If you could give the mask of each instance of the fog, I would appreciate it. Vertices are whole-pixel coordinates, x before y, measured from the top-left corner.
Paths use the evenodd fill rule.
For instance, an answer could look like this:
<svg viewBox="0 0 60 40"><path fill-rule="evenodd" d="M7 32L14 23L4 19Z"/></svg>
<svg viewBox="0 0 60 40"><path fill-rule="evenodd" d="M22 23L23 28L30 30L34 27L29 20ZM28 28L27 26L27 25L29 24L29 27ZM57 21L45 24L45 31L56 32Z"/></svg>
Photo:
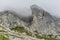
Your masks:
<svg viewBox="0 0 60 40"><path fill-rule="evenodd" d="M52 15L59 17L60 17L60 0L0 0L0 11L9 10L15 10L13 11L17 12L18 15L25 15L23 16L31 15L31 11L30 6L34 4L35 4L47 11Z"/></svg>

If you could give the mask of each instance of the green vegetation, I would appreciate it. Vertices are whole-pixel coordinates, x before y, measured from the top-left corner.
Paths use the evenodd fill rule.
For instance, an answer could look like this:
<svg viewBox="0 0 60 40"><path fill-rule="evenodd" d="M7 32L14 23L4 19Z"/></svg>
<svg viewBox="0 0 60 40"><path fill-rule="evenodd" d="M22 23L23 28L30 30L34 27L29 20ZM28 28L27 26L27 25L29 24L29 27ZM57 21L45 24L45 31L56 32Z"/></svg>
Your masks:
<svg viewBox="0 0 60 40"><path fill-rule="evenodd" d="M38 34L35 34L36 37L40 39L43 39L43 37Z"/></svg>
<svg viewBox="0 0 60 40"><path fill-rule="evenodd" d="M32 33L30 31L26 31L26 33L28 36L32 36Z"/></svg>
<svg viewBox="0 0 60 40"><path fill-rule="evenodd" d="M11 32L13 31L9 29L9 30L3 27L0 27L0 40L9 40L9 37L12 36L12 38L18 38L23 39L23 35L19 33Z"/></svg>
<svg viewBox="0 0 60 40"><path fill-rule="evenodd" d="M41 37L37 31L33 31L37 33L36 35L35 33L36 38L48 40L57 40L57 39L52 37L52 35L42 35ZM17 27L12 29L14 30L21 33L25 32L27 34L25 35L32 36L32 33L24 28L25 27Z"/></svg>
<svg viewBox="0 0 60 40"><path fill-rule="evenodd" d="M32 33L24 28L25 27L18 27L11 29L21 33L25 32L28 36L32 36Z"/></svg>
<svg viewBox="0 0 60 40"><path fill-rule="evenodd" d="M6 32L4 30L0 30L0 32Z"/></svg>
<svg viewBox="0 0 60 40"><path fill-rule="evenodd" d="M23 28L25 27L16 27L11 30L14 30L21 33L25 32L27 31Z"/></svg>
<svg viewBox="0 0 60 40"><path fill-rule="evenodd" d="M9 39L0 34L0 40L9 40Z"/></svg>
<svg viewBox="0 0 60 40"><path fill-rule="evenodd" d="M51 36L44 35L40 36L39 34L35 34L37 38L41 39L50 40L56 40L58 39L54 38Z"/></svg>
<svg viewBox="0 0 60 40"><path fill-rule="evenodd" d="M8 40L10 39L3 36L3 40Z"/></svg>
<svg viewBox="0 0 60 40"><path fill-rule="evenodd" d="M3 37L0 33L0 40L3 40Z"/></svg>
<svg viewBox="0 0 60 40"><path fill-rule="evenodd" d="M18 37L18 38L24 39L22 36L23 36L22 34L19 34L18 35L13 33L11 34L9 33L10 31L4 31L4 30L0 30L0 40L9 40L9 35L12 36L15 38L15 37ZM36 34L34 34L36 36L36 38L38 38L38 39L45 39L45 40L58 40L56 38L52 37L53 35L39 35L39 33L37 31L35 31L36 32ZM17 27L12 29L12 30L15 30L15 31L22 33L25 32L27 36L27 35L32 37L34 37L32 36L32 32L31 32L27 30L24 27ZM4 34L4 32L7 34ZM19 36L20 35L20 36Z"/></svg>

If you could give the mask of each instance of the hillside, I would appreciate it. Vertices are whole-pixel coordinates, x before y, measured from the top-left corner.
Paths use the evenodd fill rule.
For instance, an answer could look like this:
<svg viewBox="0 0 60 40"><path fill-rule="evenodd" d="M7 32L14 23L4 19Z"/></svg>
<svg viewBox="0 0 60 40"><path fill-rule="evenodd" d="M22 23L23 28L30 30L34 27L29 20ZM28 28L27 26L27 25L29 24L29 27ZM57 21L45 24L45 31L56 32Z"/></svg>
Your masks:
<svg viewBox="0 0 60 40"><path fill-rule="evenodd" d="M57 22L60 20L56 20L60 18L55 18L55 17L51 15L47 12L41 8L36 5L32 5L31 7L32 13L32 15L27 17L21 16L16 15L15 12L11 11L7 11L9 10L1 12L0 13L0 40L60 40L60 29L59 31L60 27L59 29L60 23L59 25L60 22Z"/></svg>

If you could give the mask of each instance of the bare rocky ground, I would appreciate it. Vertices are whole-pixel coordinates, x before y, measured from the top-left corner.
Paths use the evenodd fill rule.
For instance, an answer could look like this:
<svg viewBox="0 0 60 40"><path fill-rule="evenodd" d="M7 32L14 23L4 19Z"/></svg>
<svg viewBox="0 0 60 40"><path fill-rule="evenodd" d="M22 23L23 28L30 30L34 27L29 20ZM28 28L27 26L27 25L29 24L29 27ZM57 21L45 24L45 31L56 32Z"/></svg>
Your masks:
<svg viewBox="0 0 60 40"><path fill-rule="evenodd" d="M51 15L47 12L41 8L36 5L33 5L31 6L32 14L33 15L26 17L16 15L16 13L12 11L6 11L0 12L0 40L60 40L60 19L59 21L60 18L57 18Z"/></svg>

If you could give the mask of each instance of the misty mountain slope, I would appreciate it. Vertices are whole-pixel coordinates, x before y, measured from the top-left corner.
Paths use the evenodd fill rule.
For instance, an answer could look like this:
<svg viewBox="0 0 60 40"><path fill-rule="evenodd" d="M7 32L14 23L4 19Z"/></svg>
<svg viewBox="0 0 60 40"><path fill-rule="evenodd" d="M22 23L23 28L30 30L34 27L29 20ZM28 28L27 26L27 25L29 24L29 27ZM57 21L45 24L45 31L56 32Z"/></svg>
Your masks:
<svg viewBox="0 0 60 40"><path fill-rule="evenodd" d="M44 35L40 36L40 34L37 33L37 32L35 33L34 32L31 32L31 29L29 29L29 27L30 25L29 24L31 24L32 20L31 17L28 18L28 22L25 20L26 18L25 17L24 18L17 16L16 14L14 14L15 12L11 12L11 11L3 11L3 12L0 12L0 40L50 40L51 38L52 40L57 40L55 38L52 37L50 37L46 35L45 37ZM29 21L30 18L31 22ZM27 30L26 27L28 28ZM28 25L29 25L29 26ZM25 28L25 29L24 29ZM12 29L12 30L11 29ZM16 31L17 30L17 31ZM32 31L33 31L33 30ZM46 38L46 39L45 39Z"/></svg>
<svg viewBox="0 0 60 40"><path fill-rule="evenodd" d="M36 31L37 30L40 33L49 35L50 34L51 35L52 34L52 35L60 35L60 34L57 33L60 32L60 30L59 30L60 28L59 27L60 27L60 25L58 24L58 21L60 21L60 20L57 20L58 18L54 18L54 16L50 15L49 13L43 10L42 8L38 7L37 5L32 5L31 8L32 9L33 22L32 22L32 25L31 25L32 27L31 28L32 28L32 30ZM57 31L59 31L57 32ZM60 22L59 23L60 23Z"/></svg>
<svg viewBox="0 0 60 40"><path fill-rule="evenodd" d="M60 22L58 24L58 20L57 20L58 18L57 19L53 17L52 15L51 15L47 12L46 11L36 5L33 5L31 6L32 14L31 16L25 17L24 16L18 16L18 15L16 15L16 13L14 11L3 11L3 12L0 12L0 26L3 25L6 29L7 30L7 27L8 29L14 29L14 28L17 29L18 31L22 31L22 29L19 29L19 27L22 27L25 28L27 30L33 33L32 34L33 34L34 40L36 37L37 36L38 38L42 38L39 36L38 35L35 35L35 32L37 32L38 34L41 34L41 35L44 34L44 35L50 35L50 36L52 35L54 37L60 38L59 34L60 35L59 31L60 32L60 30L59 30L60 28L59 27L60 25L59 24ZM45 37L43 37L43 40L45 39ZM23 35L24 38L26 37ZM30 39L30 40L33 40L33 39ZM26 32L25 30L23 30L24 31ZM18 29L17 28L18 27ZM10 31L11 32L11 30ZM48 38L47 39L48 40ZM18 30L19 29L19 30ZM31 35L30 35L31 36ZM27 36L28 37L28 36ZM30 38L30 37L29 37ZM50 38L49 38L50 39ZM37 40L37 39L36 39ZM39 39L38 40L39 40Z"/></svg>
<svg viewBox="0 0 60 40"><path fill-rule="evenodd" d="M18 16L18 15L16 15L16 13L14 11L3 11L3 12L0 12L0 24L3 24L5 26L9 28L14 28L14 27L19 26L23 23L24 24L25 23L26 25L31 24L30 22L32 21L32 17L31 16L25 17L24 16ZM27 23L27 24L26 23Z"/></svg>

